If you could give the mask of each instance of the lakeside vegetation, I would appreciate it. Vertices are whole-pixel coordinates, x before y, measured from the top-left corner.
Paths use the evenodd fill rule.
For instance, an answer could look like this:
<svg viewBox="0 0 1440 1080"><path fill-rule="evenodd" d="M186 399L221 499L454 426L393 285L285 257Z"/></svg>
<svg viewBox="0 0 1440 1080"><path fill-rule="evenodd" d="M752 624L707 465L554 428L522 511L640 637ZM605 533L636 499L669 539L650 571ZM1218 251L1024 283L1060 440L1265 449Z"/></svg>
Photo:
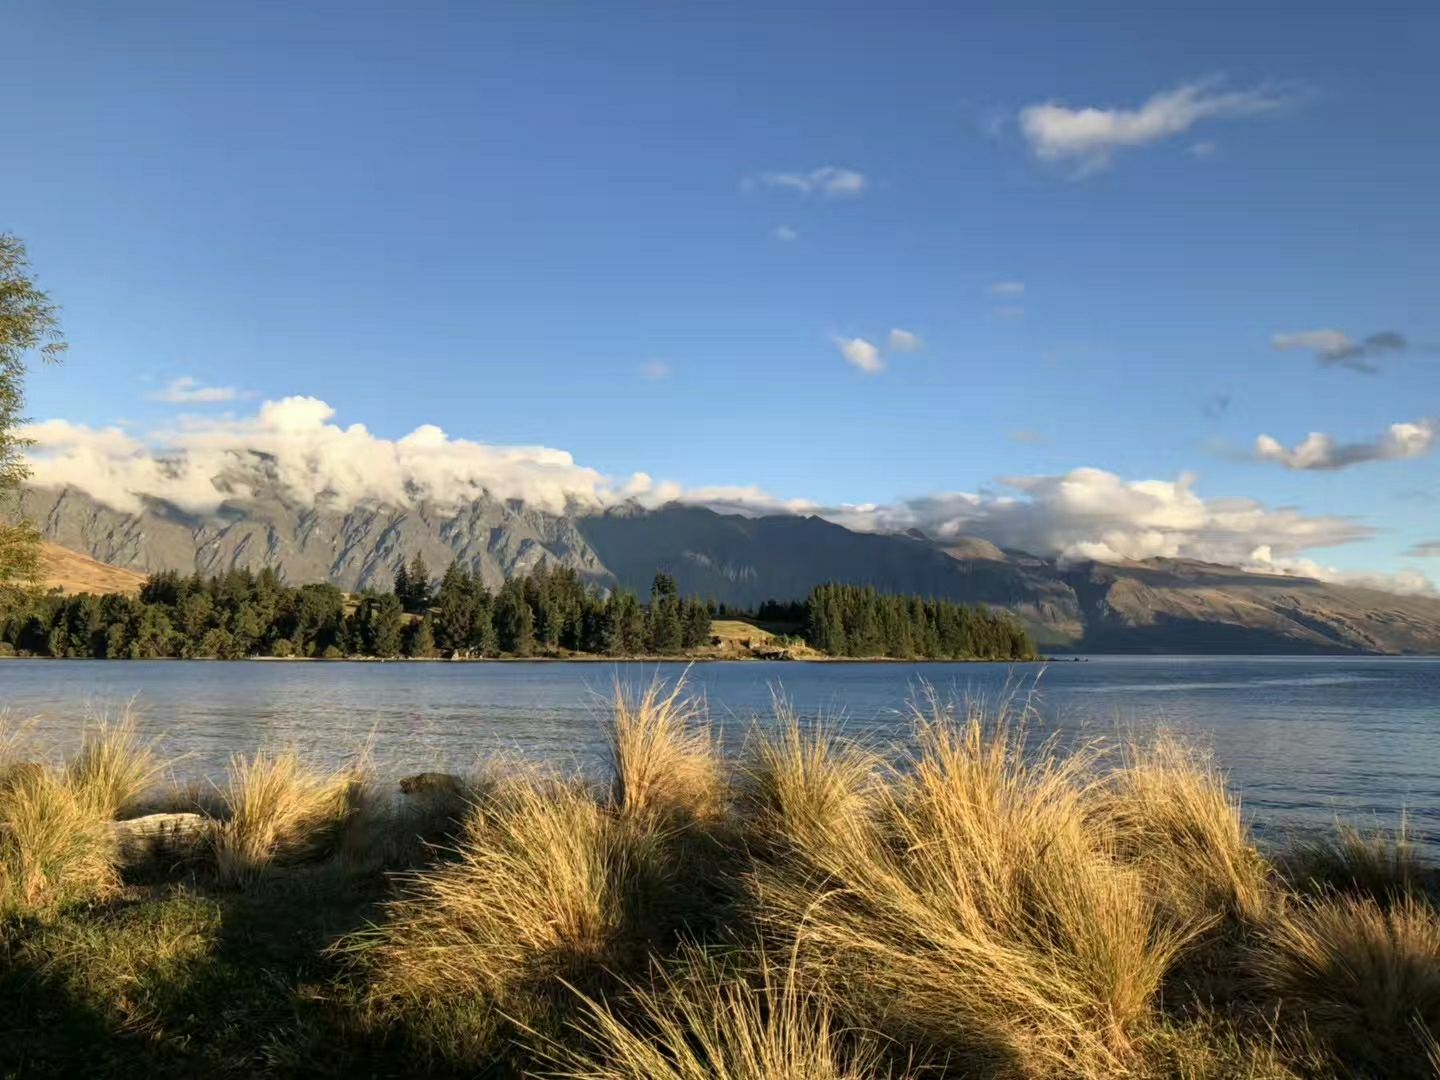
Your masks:
<svg viewBox="0 0 1440 1080"><path fill-rule="evenodd" d="M95 729L67 763L37 765L11 740L0 788L0 1075L523 1076L766 1080L890 1078L1429 1078L1440 1065L1440 931L1435 875L1406 838L1347 832L1263 853L1243 825L1239 805L1210 761L1174 741L1064 747L1032 737L1022 713L985 713L923 694L911 704L912 735L903 748L871 746L796 717L782 700L730 757L720 752L701 703L659 686L618 696L605 724L610 753L603 775L573 776L502 762L462 777L416 777L402 797L363 763L320 771L288 752L245 755L213 789L165 791L162 748L142 742L126 722ZM186 844L123 850L112 822L158 807L192 811Z"/></svg>
<svg viewBox="0 0 1440 1080"><path fill-rule="evenodd" d="M436 583L419 556L401 566L392 592L349 596L330 584L285 585L273 570L239 570L209 578L167 572L151 576L136 595L68 595L14 587L0 590L0 654L62 658L152 659L157 658L438 658L603 656L608 657L672 657L692 655L713 642L712 619L734 615L710 601L681 596L673 576L657 573L647 604L627 589L603 590L571 569L541 566L493 591L456 563ZM767 605L760 613L782 630L779 647L805 645L828 656L916 659L1034 659L1035 646L1017 620L1006 613L921 598L884 595L869 587L821 586L803 602Z"/></svg>

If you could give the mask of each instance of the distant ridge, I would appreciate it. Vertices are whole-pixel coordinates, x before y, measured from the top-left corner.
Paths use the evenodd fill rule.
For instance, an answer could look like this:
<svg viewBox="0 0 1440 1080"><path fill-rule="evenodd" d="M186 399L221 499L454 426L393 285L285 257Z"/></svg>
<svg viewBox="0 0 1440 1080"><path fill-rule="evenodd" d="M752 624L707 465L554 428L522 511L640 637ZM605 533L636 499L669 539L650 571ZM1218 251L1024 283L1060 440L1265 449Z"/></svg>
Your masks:
<svg viewBox="0 0 1440 1080"><path fill-rule="evenodd" d="M602 513L555 514L486 496L458 507L310 506L263 489L258 498L226 502L215 514L198 515L152 500L138 513L118 512L75 489L26 491L22 507L49 540L129 576L114 586L132 592L143 574L164 569L210 574L272 566L292 583L326 580L348 590L390 588L399 561L420 553L437 574L454 559L492 587L543 562L570 567L601 587L617 584L645 595L657 569L673 574L682 592L749 608L766 599L801 599L816 585L834 581L1014 610L1046 651L1313 654L1440 654L1440 600L1179 559L1063 564L967 536L934 541L923 534L858 533L821 518L796 515L747 517L676 503L650 511L630 504Z"/></svg>

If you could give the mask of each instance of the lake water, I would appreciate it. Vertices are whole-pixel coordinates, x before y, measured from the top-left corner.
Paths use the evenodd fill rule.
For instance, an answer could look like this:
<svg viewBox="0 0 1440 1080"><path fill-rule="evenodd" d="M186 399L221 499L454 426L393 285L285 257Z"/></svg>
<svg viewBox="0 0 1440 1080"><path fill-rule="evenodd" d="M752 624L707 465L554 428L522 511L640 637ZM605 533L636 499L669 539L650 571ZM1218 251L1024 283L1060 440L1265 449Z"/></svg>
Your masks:
<svg viewBox="0 0 1440 1080"><path fill-rule="evenodd" d="M782 690L803 714L836 716L847 729L890 741L905 738L905 700L926 683L947 695L995 700L1009 691L1032 692L1040 726L1068 735L1104 735L1166 726L1212 747L1261 831L1329 824L1339 817L1387 825L1403 810L1433 851L1440 839L1440 658L1095 657L1043 667L972 664L695 664L687 674L728 746L735 747L752 721L769 713L772 689ZM323 760L340 761L368 741L387 773L465 767L497 752L586 765L599 759L598 719L615 678L639 686L655 674L675 679L684 665L519 662L458 664L121 662L0 661L0 702L14 721L34 718L30 737L47 750L72 748L87 715L136 699L145 731L164 734L167 752L186 755L176 770L184 777L219 776L231 752L292 745Z"/></svg>

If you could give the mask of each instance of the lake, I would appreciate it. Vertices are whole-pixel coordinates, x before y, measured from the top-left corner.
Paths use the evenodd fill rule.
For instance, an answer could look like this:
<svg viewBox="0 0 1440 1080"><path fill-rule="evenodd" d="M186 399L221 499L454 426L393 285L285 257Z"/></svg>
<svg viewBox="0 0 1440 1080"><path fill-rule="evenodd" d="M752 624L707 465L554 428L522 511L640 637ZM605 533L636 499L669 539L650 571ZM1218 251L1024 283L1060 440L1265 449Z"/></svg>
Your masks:
<svg viewBox="0 0 1440 1080"><path fill-rule="evenodd" d="M1007 693L1033 694L1040 727L1071 737L1170 727L1212 748L1261 831L1331 824L1338 816L1368 824L1392 823L1403 810L1432 850L1440 836L1440 658L1093 657L1039 665L826 663L822 664L705 663L689 668L688 683L705 698L726 746L736 747L754 718L769 712L772 689L783 691L803 714L835 716L847 729L890 741L906 736L905 700L926 683L945 694L994 701ZM593 766L600 751L598 720L614 679L638 686L655 674L678 678L685 665L582 663L346 663L0 661L0 701L14 721L35 717L31 737L46 750L73 747L89 713L116 709L135 696L145 732L163 733L166 752L186 755L176 770L182 777L219 776L231 752L292 746L325 761L342 761L367 742L386 773L467 767L499 752Z"/></svg>

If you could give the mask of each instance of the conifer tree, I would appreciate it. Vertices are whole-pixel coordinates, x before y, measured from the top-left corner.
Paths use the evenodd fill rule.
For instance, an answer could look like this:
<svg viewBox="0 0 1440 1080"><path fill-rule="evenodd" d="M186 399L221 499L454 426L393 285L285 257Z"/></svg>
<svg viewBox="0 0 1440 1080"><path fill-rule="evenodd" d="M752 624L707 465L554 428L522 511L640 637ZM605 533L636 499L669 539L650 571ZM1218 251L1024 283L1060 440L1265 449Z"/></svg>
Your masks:
<svg viewBox="0 0 1440 1080"><path fill-rule="evenodd" d="M472 649L472 628L475 621L477 599L473 580L457 560L446 570L435 598L436 610L434 632L437 644L443 650L462 655Z"/></svg>
<svg viewBox="0 0 1440 1080"><path fill-rule="evenodd" d="M506 583L497 597L495 606L494 619L497 642L499 651L517 656L530 656L535 649L535 619L530 603L526 600L524 583L513 579Z"/></svg>
<svg viewBox="0 0 1440 1080"><path fill-rule="evenodd" d="M406 628L404 651L406 656L413 659L426 659L433 658L437 652L430 619L426 617L414 621Z"/></svg>
<svg viewBox="0 0 1440 1080"><path fill-rule="evenodd" d="M395 572L392 593L401 602L402 606L408 609L411 590L409 578L408 564L402 558Z"/></svg>
<svg viewBox="0 0 1440 1080"><path fill-rule="evenodd" d="M428 568L421 554L417 552L411 560L407 575L408 592L404 599L406 610L415 613L424 613L431 605L431 582Z"/></svg>

